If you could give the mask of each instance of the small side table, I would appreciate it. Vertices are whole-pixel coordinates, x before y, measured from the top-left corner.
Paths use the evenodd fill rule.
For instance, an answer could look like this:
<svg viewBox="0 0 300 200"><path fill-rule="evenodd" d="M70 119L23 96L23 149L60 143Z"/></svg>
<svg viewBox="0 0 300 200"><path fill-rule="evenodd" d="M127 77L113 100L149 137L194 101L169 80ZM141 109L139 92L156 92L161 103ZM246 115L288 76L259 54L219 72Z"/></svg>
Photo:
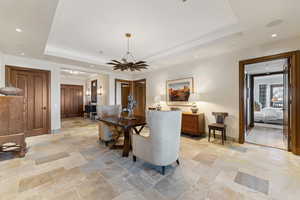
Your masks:
<svg viewBox="0 0 300 200"><path fill-rule="evenodd" d="M215 132L216 130L221 132L222 142L223 146L224 144L224 139L226 142L226 126L225 124L217 123L212 123L214 124L210 124L208 125L209 131L208 141L210 142L211 132L212 129L213 131L214 137L215 139Z"/></svg>

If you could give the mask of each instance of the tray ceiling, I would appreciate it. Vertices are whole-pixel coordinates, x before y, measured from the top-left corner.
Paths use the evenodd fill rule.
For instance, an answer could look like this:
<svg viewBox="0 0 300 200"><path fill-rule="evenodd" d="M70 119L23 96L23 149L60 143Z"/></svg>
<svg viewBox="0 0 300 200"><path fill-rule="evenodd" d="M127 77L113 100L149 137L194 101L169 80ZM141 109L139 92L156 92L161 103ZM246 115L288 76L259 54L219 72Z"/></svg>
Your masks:
<svg viewBox="0 0 300 200"><path fill-rule="evenodd" d="M232 26L238 22L227 0L201 0L184 2L171 0L133 0L129 1L111 0L94 0L84 1L64 0L59 2L52 25L45 52L46 54L61 57L82 61L103 64L109 60L115 58L119 58L126 52L126 41L124 35L127 32L132 33L131 48L134 55L139 59L144 59L153 60L158 59L161 55L189 45L193 41L194 45L199 43L204 35L207 42L207 35L217 31L225 31L227 27Z"/></svg>

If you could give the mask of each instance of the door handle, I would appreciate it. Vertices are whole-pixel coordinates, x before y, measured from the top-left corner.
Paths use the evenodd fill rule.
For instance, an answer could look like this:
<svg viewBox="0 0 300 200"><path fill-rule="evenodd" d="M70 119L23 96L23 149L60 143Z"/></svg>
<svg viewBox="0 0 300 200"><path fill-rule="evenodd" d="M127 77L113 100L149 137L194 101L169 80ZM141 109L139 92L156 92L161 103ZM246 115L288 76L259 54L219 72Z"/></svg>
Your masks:
<svg viewBox="0 0 300 200"><path fill-rule="evenodd" d="M41 108L44 110L46 110L48 108L44 106L44 107Z"/></svg>

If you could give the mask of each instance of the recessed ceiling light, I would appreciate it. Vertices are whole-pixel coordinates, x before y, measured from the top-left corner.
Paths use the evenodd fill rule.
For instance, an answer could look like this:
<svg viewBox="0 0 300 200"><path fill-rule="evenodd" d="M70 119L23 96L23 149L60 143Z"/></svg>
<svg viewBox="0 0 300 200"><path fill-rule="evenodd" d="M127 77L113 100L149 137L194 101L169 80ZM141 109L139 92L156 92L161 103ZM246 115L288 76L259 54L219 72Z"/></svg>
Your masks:
<svg viewBox="0 0 300 200"><path fill-rule="evenodd" d="M23 56L26 54L23 52L21 53L19 54Z"/></svg>
<svg viewBox="0 0 300 200"><path fill-rule="evenodd" d="M72 74L76 74L74 75L81 73L78 71L72 71L71 69L70 73Z"/></svg>
<svg viewBox="0 0 300 200"><path fill-rule="evenodd" d="M18 33L22 32L22 29L18 28L16 28L16 32L20 32Z"/></svg>
<svg viewBox="0 0 300 200"><path fill-rule="evenodd" d="M271 37L273 38L277 37L277 34L272 34Z"/></svg>

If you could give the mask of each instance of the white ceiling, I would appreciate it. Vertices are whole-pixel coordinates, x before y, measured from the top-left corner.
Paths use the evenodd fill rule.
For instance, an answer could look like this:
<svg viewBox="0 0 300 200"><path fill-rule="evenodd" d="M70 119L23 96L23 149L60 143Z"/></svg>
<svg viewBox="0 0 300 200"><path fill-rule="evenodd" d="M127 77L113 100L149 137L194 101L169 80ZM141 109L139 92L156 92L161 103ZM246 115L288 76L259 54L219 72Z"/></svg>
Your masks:
<svg viewBox="0 0 300 200"><path fill-rule="evenodd" d="M84 61L96 62L100 64L104 64L113 58L120 58L126 52L126 42L124 34L128 32L133 34L131 44L134 55L139 59L147 59L186 43L197 39L205 35L237 23L237 20L227 0L201 0L186 2L170 0L132 0L128 1L112 0L94 0L84 1L64 0L59 2L52 26L46 50L46 54L72 58ZM101 56L99 53L100 50L104 52Z"/></svg>
<svg viewBox="0 0 300 200"><path fill-rule="evenodd" d="M183 62L187 60L203 58L246 47L273 42L279 40L300 35L300 28L299 24L300 14L300 0L253 0L249 1L233 0L188 0L184 3L180 0L133 0L129 1L113 0L42 0L0 0L0 50L8 54L19 55L24 52L24 56L48 60L60 63L76 65L90 68L91 63L98 69L111 71L110 67L103 64L110 59L120 58L126 51L126 42L123 34L130 31L133 35L131 43L131 48L137 59L144 59L150 63L150 69L155 69ZM281 19L282 23L270 27L266 24ZM21 28L23 33L16 33L15 28ZM278 33L278 38L271 38L272 33ZM99 54L100 49L103 53Z"/></svg>

